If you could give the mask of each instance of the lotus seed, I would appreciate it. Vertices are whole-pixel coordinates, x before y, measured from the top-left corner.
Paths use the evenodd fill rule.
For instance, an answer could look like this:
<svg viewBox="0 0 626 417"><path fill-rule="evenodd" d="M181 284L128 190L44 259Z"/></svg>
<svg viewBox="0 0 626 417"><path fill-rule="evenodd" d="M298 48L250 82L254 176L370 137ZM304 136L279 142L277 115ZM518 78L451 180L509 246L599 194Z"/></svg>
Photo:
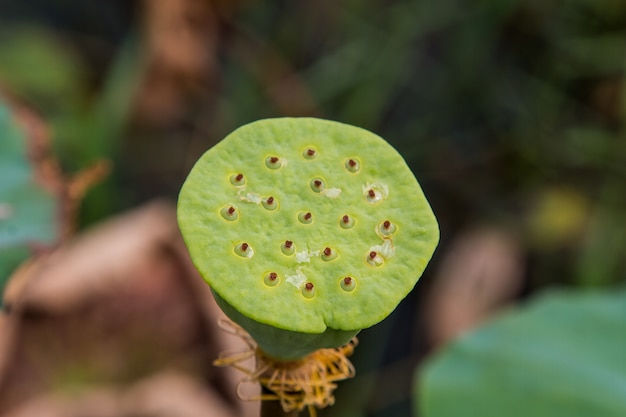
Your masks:
<svg viewBox="0 0 626 417"><path fill-rule="evenodd" d="M314 178L316 179L311 180L310 184L311 188L314 192L319 193L323 191L325 187L324 181L319 178Z"/></svg>
<svg viewBox="0 0 626 417"><path fill-rule="evenodd" d="M288 240L287 240L281 244L281 250L283 254L287 255L291 255L293 254L295 250L295 246L292 241Z"/></svg>
<svg viewBox="0 0 626 417"><path fill-rule="evenodd" d="M223 218L227 220L232 221L237 220L238 216L238 214L236 210L233 206L229 206L221 209L220 212Z"/></svg>
<svg viewBox="0 0 626 417"><path fill-rule="evenodd" d="M301 223L305 224L309 224L313 221L311 212L302 212L298 214L298 218Z"/></svg>
<svg viewBox="0 0 626 417"><path fill-rule="evenodd" d="M277 285L279 281L277 273L273 272L269 272L271 273L266 274L264 280L265 285L272 287Z"/></svg>
<svg viewBox="0 0 626 417"><path fill-rule="evenodd" d="M265 208L272 211L276 209L278 205L274 197L271 196L261 201L264 207Z"/></svg>
<svg viewBox="0 0 626 417"><path fill-rule="evenodd" d="M235 253L240 256L243 257L250 258L253 256L254 252L253 250L248 243L243 242L235 246Z"/></svg>
<svg viewBox="0 0 626 417"><path fill-rule="evenodd" d="M230 180L231 184L235 185L236 186L242 186L246 184L245 178L243 174L239 173L240 174L235 174L231 175Z"/></svg>
<svg viewBox="0 0 626 417"><path fill-rule="evenodd" d="M366 199L367 197L368 202L372 203L372 204L377 202L381 200L382 198L382 194L378 191L377 191L372 188L370 188L367 192Z"/></svg>
<svg viewBox="0 0 626 417"><path fill-rule="evenodd" d="M302 287L302 294L307 298L312 298L315 294L315 288L313 284L314 283L308 282Z"/></svg>
<svg viewBox="0 0 626 417"><path fill-rule="evenodd" d="M304 158L309 159L314 159L317 155L317 153L315 149L311 148L306 148L303 152L302 154Z"/></svg>
<svg viewBox="0 0 626 417"><path fill-rule="evenodd" d="M358 160L356 159L351 158L346 161L345 165L348 171L354 173L358 172L360 168L360 164Z"/></svg>
<svg viewBox="0 0 626 417"><path fill-rule="evenodd" d="M337 258L338 255L336 251L333 251L330 247L326 247L322 252L321 257L321 259L325 261L329 261L334 259Z"/></svg>
<svg viewBox="0 0 626 417"><path fill-rule="evenodd" d="M375 266L379 266L383 264L384 260L382 256L375 251L370 251L367 257L367 261L370 265Z"/></svg>
<svg viewBox="0 0 626 417"><path fill-rule="evenodd" d="M347 214L343 216L342 217L340 221L340 226L345 229L349 229L352 228L355 224L355 220Z"/></svg>
<svg viewBox="0 0 626 417"><path fill-rule="evenodd" d="M392 224L389 220L385 220L384 222L380 224L379 229L380 233L386 237L390 236L395 232L397 228L395 224Z"/></svg>
<svg viewBox="0 0 626 417"><path fill-rule="evenodd" d="M356 282L352 277L348 276L345 276L340 282L340 286L344 291L349 292L353 291L354 290L356 286Z"/></svg>
<svg viewBox="0 0 626 417"><path fill-rule="evenodd" d="M270 156L272 157L267 157L265 162L267 167L271 169L275 170L279 169L282 165L280 158L279 158L275 156Z"/></svg>

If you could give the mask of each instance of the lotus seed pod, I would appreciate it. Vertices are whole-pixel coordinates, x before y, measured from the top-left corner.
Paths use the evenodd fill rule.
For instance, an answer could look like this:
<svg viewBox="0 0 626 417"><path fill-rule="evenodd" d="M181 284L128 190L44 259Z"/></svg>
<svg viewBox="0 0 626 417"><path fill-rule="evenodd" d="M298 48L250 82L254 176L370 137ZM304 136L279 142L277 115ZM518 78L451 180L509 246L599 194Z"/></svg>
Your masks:
<svg viewBox="0 0 626 417"><path fill-rule="evenodd" d="M203 155L193 168L181 189L178 205L178 222L193 262L212 289L220 306L230 318L245 329L267 355L284 360L296 359L320 348L337 347L347 342L359 331L383 320L413 288L426 266L438 242L439 232L435 217L418 183L401 156L383 139L363 129L335 122L309 118L280 118L257 121L239 128Z"/></svg>

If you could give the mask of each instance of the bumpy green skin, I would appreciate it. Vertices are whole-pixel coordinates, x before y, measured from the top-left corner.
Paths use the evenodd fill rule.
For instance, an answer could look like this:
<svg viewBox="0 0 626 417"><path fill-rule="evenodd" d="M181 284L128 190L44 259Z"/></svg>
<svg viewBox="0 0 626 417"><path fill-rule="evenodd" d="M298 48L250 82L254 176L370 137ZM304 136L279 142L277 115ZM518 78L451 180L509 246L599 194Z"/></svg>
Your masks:
<svg viewBox="0 0 626 417"><path fill-rule="evenodd" d="M310 118L282 118L257 121L238 129L203 155L193 168L181 190L178 206L178 221L193 262L216 294L223 309L255 338L262 350L277 358L291 359L323 347L335 347L347 342L354 334L383 320L411 290L425 268L438 242L439 232L436 220L415 178L401 156L381 138L365 130L340 123ZM287 256L280 248L287 239L295 244L295 253ZM270 211L261 202L272 196L278 207ZM342 289L344 277L352 277L354 286L351 290ZM393 231L387 234L380 232L384 221L391 221ZM323 254L326 247L332 249L334 260L325 260ZM353 227L341 227L345 214L354 222ZM267 275L276 273L276 285L267 285ZM302 213L311 213L311 224L302 222ZM223 214L231 207L235 210L236 219ZM232 180L239 174L243 174L245 185ZM323 181L322 192L314 186L315 179ZM278 165L268 162L271 157L279 157ZM253 251L241 252L243 242ZM356 161L358 169L351 169L350 160ZM312 284L314 290L306 291L307 283ZM306 152L310 149L315 152L312 157Z"/></svg>

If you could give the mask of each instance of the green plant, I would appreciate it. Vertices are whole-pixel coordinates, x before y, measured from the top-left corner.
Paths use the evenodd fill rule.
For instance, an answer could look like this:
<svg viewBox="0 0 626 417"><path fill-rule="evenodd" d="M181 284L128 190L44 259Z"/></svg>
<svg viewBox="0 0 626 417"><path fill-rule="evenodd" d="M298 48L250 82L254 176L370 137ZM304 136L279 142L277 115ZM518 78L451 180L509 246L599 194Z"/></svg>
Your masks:
<svg viewBox="0 0 626 417"><path fill-rule="evenodd" d="M553 292L542 296L525 307L510 312L449 346L433 358L415 375L415 410L417 415L427 417L480 416L587 417L616 417L626 415L626 294L623 289L614 293L569 291Z"/></svg>
<svg viewBox="0 0 626 417"><path fill-rule="evenodd" d="M0 100L0 294L5 282L18 264L29 257L33 248L49 246L57 241L59 233L59 199L53 192L45 187L28 156L29 146L25 131L17 123L14 115Z"/></svg>
<svg viewBox="0 0 626 417"><path fill-rule="evenodd" d="M226 314L254 338L266 363L274 367L299 361L319 350L337 348L349 342L359 331L383 320L412 289L434 251L439 235L437 222L416 180L401 156L381 138L362 129L335 122L309 118L281 118L260 121L241 127L203 155L193 168L181 190L178 205L178 221L193 262L211 287L219 304ZM299 399L292 405L301 409L308 401ZM326 405L328 398L315 405Z"/></svg>

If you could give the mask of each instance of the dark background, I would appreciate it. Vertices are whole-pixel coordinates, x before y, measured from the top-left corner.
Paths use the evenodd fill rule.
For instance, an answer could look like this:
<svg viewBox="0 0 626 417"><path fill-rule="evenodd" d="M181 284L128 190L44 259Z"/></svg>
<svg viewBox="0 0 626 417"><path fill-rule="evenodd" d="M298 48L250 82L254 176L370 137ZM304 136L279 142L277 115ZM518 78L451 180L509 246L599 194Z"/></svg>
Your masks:
<svg viewBox="0 0 626 417"><path fill-rule="evenodd" d="M406 1L248 1L190 0L126 1L0 0L0 81L5 88L38 110L52 128L54 152L66 173L76 172L103 158L113 161L112 174L85 197L79 220L83 228L157 197L174 199L191 166L203 152L241 124L270 116L317 116L360 126L383 136L405 157L423 188L440 222L441 242L434 259L414 291L385 323L363 332L354 362L366 379L347 382L338 391L337 406L324 415L350 415L339 404L349 404L369 416L408 415L411 374L423 356L441 342L433 334L430 302L467 284L440 276L453 265L486 257L488 265L500 252L482 249L481 230L493 231L514 247L511 271L493 274L509 283L505 290L477 272L478 294L491 294L475 320L476 324L503 305L518 302L550 287L612 287L626 280L623 249L626 238L626 143L625 128L626 2L616 0ZM469 252L462 256L447 256L459 241L468 242Z"/></svg>

